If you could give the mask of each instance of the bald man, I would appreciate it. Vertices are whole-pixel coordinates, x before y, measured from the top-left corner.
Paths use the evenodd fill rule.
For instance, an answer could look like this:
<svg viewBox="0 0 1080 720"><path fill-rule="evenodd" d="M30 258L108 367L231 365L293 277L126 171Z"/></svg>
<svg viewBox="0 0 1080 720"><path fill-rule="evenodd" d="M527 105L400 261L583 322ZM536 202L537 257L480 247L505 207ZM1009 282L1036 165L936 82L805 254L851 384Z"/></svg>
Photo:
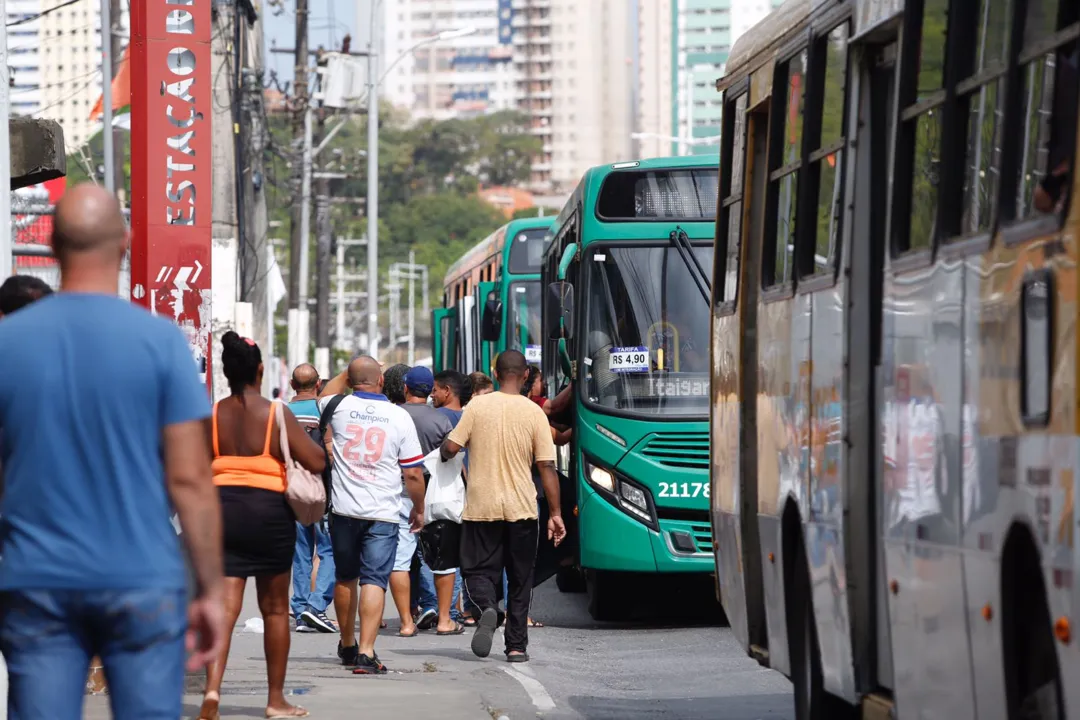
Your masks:
<svg viewBox="0 0 1080 720"><path fill-rule="evenodd" d="M409 520L413 533L423 528L424 486L422 467L424 458L412 418L406 411L390 402L382 392L383 378L380 365L374 358L363 356L354 359L345 371L327 383L319 398L320 413L329 413L329 427L332 434L332 469L330 530L337 582L334 599L341 636L338 653L344 665L352 667L355 674L384 674L388 671L375 653L374 646L385 608L385 593L394 564L398 540L398 518L402 511L402 495L407 495L412 504ZM360 613L359 643L353 631L358 608Z"/></svg>
<svg viewBox="0 0 1080 720"><path fill-rule="evenodd" d="M91 656L100 655L108 680L113 717L121 719L177 719L182 713L186 631L191 633L195 651L187 665L194 669L216 657L224 639L221 512L212 479L205 423L211 409L186 339L174 324L118 297L118 276L130 239L116 198L92 184L71 187L55 208L52 242L62 275L59 294L26 307L0 321L0 451L7 486L0 507L0 645L9 667L8 711L11 717L80 718L84 684ZM189 613L186 572L177 535L170 522L170 503L177 511L197 582ZM100 378L112 374L125 379L123 393Z"/></svg>
<svg viewBox="0 0 1080 720"><path fill-rule="evenodd" d="M291 602L291 611L297 632L337 633L339 628L325 613L334 597L334 564L329 532L325 521L305 527L298 522L292 574L294 590ZM288 406L302 426L321 447L325 443L319 432L318 386L320 381L319 373L313 365L305 363L294 368L290 384L295 394ZM314 571L314 560L318 558L318 570ZM313 570L316 575L313 590L312 583Z"/></svg>

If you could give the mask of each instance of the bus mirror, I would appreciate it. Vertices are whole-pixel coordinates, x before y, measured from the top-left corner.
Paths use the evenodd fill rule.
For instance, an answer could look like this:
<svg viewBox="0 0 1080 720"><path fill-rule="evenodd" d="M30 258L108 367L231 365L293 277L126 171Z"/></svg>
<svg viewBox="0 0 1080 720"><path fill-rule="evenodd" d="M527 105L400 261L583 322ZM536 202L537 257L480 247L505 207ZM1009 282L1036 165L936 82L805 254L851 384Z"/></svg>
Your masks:
<svg viewBox="0 0 1080 720"><path fill-rule="evenodd" d="M563 281L549 283L546 290L544 313L547 338L554 340L572 337L572 324L574 301L574 289L570 283Z"/></svg>
<svg viewBox="0 0 1080 720"><path fill-rule="evenodd" d="M502 321L502 303L496 298L491 298L486 301L482 321L482 328L481 330L482 340L486 342L497 342L500 336Z"/></svg>

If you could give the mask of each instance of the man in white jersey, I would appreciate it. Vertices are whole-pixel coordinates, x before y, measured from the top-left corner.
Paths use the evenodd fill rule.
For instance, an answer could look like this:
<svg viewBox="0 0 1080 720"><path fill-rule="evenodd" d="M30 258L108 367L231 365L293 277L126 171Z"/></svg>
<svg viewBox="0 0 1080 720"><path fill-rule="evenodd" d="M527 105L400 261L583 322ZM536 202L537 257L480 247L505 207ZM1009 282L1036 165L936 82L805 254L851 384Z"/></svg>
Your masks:
<svg viewBox="0 0 1080 720"><path fill-rule="evenodd" d="M330 381L319 396L319 411L324 412L334 396L352 390L334 409L328 425L333 437L330 533L334 556L336 580L334 603L341 634L338 653L344 665L353 667L354 674L384 674L388 671L375 654L374 644L382 620L386 590L395 559L403 484L414 506L410 518L413 533L422 529L425 488L422 471L423 456L411 415L391 403L382 392L383 379L378 362L364 355L352 361L347 370ZM353 625L360 607L360 636L358 645Z"/></svg>

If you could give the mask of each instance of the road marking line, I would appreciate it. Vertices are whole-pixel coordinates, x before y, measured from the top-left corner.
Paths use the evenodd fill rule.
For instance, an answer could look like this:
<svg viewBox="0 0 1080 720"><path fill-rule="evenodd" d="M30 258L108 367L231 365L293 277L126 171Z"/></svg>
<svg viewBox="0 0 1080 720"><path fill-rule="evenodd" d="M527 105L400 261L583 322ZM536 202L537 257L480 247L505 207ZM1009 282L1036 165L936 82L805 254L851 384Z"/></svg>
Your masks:
<svg viewBox="0 0 1080 720"><path fill-rule="evenodd" d="M535 707L540 711L547 711L555 709L556 705L554 701L540 682L531 676L531 671L525 672L527 669L520 670L507 667L503 667L502 669L521 684L529 696Z"/></svg>

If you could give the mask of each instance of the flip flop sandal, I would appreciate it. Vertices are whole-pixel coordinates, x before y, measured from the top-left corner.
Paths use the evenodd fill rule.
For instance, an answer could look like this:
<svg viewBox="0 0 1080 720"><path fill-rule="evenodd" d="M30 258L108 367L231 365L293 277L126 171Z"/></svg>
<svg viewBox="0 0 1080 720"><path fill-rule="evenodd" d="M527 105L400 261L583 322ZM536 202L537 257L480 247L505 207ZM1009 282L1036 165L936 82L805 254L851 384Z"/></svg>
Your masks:
<svg viewBox="0 0 1080 720"><path fill-rule="evenodd" d="M459 623L455 623L455 629L448 631L437 631L437 635L443 636L448 635L456 635L465 634L466 628L463 624Z"/></svg>
<svg viewBox="0 0 1080 720"><path fill-rule="evenodd" d="M530 659L528 653L519 653L515 654L507 654L507 662L512 663L521 663L528 662Z"/></svg>
<svg viewBox="0 0 1080 720"><path fill-rule="evenodd" d="M528 625L529 628L544 628L545 626L543 622L533 620L529 620Z"/></svg>
<svg viewBox="0 0 1080 720"><path fill-rule="evenodd" d="M477 620L471 617L465 619L461 624L467 627L475 627L477 624Z"/></svg>
<svg viewBox="0 0 1080 720"><path fill-rule="evenodd" d="M266 716L268 718L300 718L307 717L311 714L305 709L296 705L293 711L271 714L267 711Z"/></svg>
<svg viewBox="0 0 1080 720"><path fill-rule="evenodd" d="M399 630L396 636L409 638L417 636L419 633L419 628L415 626L411 633L405 633Z"/></svg>
<svg viewBox="0 0 1080 720"><path fill-rule="evenodd" d="M386 621L382 621L380 625L380 629L385 629L388 627L388 623Z"/></svg>

